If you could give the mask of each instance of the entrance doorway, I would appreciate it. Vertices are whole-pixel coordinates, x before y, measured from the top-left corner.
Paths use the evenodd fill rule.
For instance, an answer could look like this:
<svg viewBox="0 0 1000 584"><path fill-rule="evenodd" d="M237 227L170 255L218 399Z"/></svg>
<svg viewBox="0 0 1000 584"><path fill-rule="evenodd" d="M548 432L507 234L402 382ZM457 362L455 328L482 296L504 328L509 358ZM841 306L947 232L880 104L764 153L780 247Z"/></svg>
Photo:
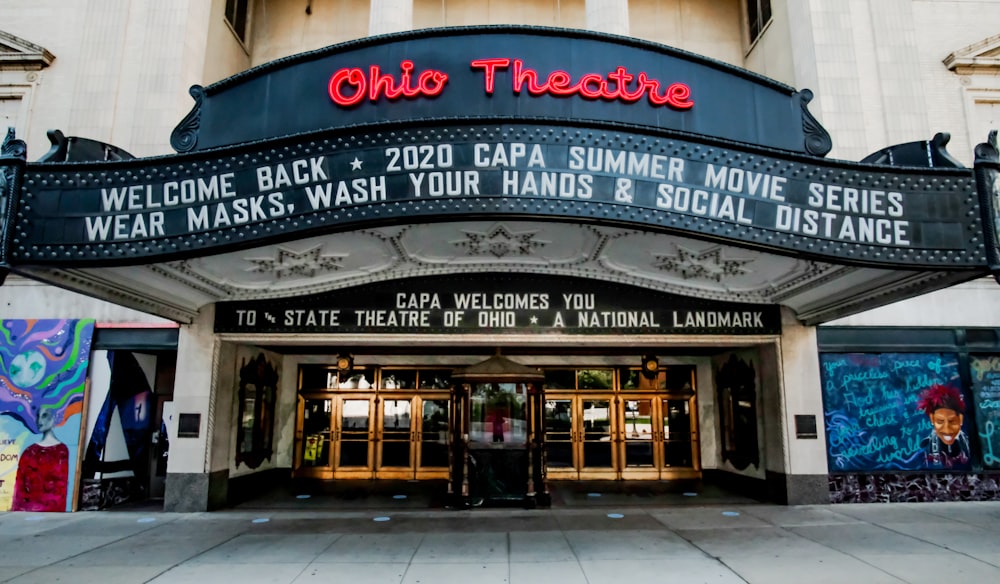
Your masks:
<svg viewBox="0 0 1000 584"><path fill-rule="evenodd" d="M415 370L391 375L379 371L378 389L363 381L371 376L351 370L350 376L338 374L335 369L324 391L300 391L295 454L295 477L300 478L343 479L389 479L418 480L447 478L449 463L449 435L452 413L450 392L424 384L425 390L417 390L419 374ZM441 380L440 372L434 372L427 378Z"/></svg>
<svg viewBox="0 0 1000 584"><path fill-rule="evenodd" d="M685 366L669 373L665 369L649 379L635 370L592 370L548 371L544 398L545 446L547 477L554 480L616 480L698 478L700 474L696 409L693 368Z"/></svg>

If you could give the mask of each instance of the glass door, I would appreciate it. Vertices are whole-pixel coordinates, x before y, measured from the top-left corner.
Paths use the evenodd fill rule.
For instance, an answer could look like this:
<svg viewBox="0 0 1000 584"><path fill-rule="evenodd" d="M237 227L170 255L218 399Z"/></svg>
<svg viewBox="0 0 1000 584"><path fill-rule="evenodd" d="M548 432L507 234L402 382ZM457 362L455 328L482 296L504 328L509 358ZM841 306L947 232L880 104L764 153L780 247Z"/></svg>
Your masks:
<svg viewBox="0 0 1000 584"><path fill-rule="evenodd" d="M582 423L582 431L578 432L580 478L585 480L612 479L618 478L616 470L618 457L615 446L618 434L616 421L612 414L615 406L614 396L598 397L588 397L578 399L580 414L579 418Z"/></svg>
<svg viewBox="0 0 1000 584"><path fill-rule="evenodd" d="M372 446L375 432L373 423L374 405L374 398L368 395L337 395L335 399L333 436L333 478L371 478L373 473L374 453Z"/></svg>
<svg viewBox="0 0 1000 584"><path fill-rule="evenodd" d="M295 462L295 475L299 477L324 478L332 478L333 462L332 458L333 430L333 399L328 396L303 396L299 402L299 421L296 439Z"/></svg>
<svg viewBox="0 0 1000 584"><path fill-rule="evenodd" d="M399 396L382 397L377 403L378 418L376 442L378 446L378 452L375 477L386 479L412 479L414 474L413 421L412 417L415 398Z"/></svg>
<svg viewBox="0 0 1000 584"><path fill-rule="evenodd" d="M562 395L549 393L545 400L545 445L547 477L554 479L577 479L592 480L617 478L618 455L616 445L619 438L619 424L615 415L615 398L611 396L594 396Z"/></svg>
<svg viewBox="0 0 1000 584"><path fill-rule="evenodd" d="M576 401L570 396L551 395L546 398L544 405L544 440L546 460L547 476L553 479L579 479L579 472L576 435L579 431L578 424L579 418Z"/></svg>
<svg viewBox="0 0 1000 584"><path fill-rule="evenodd" d="M622 398L619 422L621 429L621 479L665 479L697 477L697 434L693 424L695 419L692 415L693 397L648 396L624 394Z"/></svg>
<svg viewBox="0 0 1000 584"><path fill-rule="evenodd" d="M619 422L622 450L621 454L622 466L622 479L658 479L661 465L661 446L657 431L660 414L658 407L659 401L648 396L622 395L621 400L622 407L619 412Z"/></svg>
<svg viewBox="0 0 1000 584"><path fill-rule="evenodd" d="M377 401L378 419L375 439L378 454L376 458L375 479L415 479L448 478L448 429L450 400L447 395L433 396L383 395Z"/></svg>
<svg viewBox="0 0 1000 584"><path fill-rule="evenodd" d="M451 401L448 394L442 394L437 396L422 396L417 398L420 412L419 425L415 438L416 468L415 479L449 478L450 442L449 438L450 408Z"/></svg>

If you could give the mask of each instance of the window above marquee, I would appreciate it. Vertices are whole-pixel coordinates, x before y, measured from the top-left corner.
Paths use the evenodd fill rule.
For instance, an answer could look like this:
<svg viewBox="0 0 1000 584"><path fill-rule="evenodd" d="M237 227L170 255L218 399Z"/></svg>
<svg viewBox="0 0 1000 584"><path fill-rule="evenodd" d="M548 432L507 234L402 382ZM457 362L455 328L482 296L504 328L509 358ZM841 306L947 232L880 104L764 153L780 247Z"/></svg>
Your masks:
<svg viewBox="0 0 1000 584"><path fill-rule="evenodd" d="M225 14L226 20L239 40L246 46L249 17L249 8L250 0L226 0Z"/></svg>
<svg viewBox="0 0 1000 584"><path fill-rule="evenodd" d="M772 17L771 0L746 0L746 9L748 32L748 41L750 45L754 44L763 33Z"/></svg>

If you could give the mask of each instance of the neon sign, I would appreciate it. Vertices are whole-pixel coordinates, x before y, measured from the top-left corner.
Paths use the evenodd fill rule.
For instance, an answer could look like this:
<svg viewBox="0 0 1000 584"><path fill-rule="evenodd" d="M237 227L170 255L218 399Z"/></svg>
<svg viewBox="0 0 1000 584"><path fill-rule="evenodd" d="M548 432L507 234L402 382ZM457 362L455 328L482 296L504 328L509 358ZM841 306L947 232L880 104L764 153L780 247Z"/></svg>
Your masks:
<svg viewBox="0 0 1000 584"><path fill-rule="evenodd" d="M366 98L373 102L384 96L391 101L402 97L413 98L421 96L432 97L441 94L448 80L448 75L440 71L428 70L421 72L414 83L413 77L414 63L408 59L400 63L401 73L400 80L397 84L391 75L382 73L380 66L372 65L367 76L361 68L348 68L340 69L331 76L328 91L332 100L339 105L347 107L356 105Z"/></svg>
<svg viewBox="0 0 1000 584"><path fill-rule="evenodd" d="M556 70L543 77L537 70L526 67L522 59L488 58L470 61L470 69L483 72L483 89L488 96L495 93L498 73L509 71L512 92L518 96L524 91L533 96L579 97L590 100L604 100L634 103L646 98L653 106L667 106L680 110L689 110L695 103L690 99L691 89L687 84L677 82L665 85L645 72L633 74L626 67L620 66L606 74L586 73L575 79L566 71ZM344 107L355 106L366 100L376 102L382 98L392 101L402 98L435 97L443 92L449 78L447 73L431 69L416 74L413 61L403 60L400 65L401 72L398 81L391 75L383 73L379 65L370 66L367 73L361 68L344 68L337 71L329 78L328 93L333 102Z"/></svg>

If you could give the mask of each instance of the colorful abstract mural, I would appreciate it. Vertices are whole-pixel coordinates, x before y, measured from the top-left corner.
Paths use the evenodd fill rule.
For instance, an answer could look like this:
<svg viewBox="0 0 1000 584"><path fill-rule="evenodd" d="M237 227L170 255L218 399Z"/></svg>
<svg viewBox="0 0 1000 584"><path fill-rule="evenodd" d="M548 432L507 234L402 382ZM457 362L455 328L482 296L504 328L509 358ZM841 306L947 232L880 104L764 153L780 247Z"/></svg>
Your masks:
<svg viewBox="0 0 1000 584"><path fill-rule="evenodd" d="M4 320L0 325L0 510L25 511L72 511L74 482L79 458L80 432L94 320Z"/></svg>

